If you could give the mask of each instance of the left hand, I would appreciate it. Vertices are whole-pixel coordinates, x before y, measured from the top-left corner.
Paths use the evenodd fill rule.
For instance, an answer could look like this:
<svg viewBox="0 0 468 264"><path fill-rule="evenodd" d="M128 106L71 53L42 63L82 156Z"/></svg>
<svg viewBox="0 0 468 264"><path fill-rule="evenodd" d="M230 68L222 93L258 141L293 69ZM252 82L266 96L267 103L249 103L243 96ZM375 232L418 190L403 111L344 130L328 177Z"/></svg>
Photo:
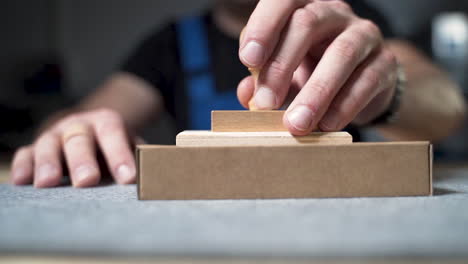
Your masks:
<svg viewBox="0 0 468 264"><path fill-rule="evenodd" d="M397 75L397 63L394 54L385 47L382 35L378 27L371 21L358 17L345 2L337 0L328 1L320 0L260 0L250 18L241 41L239 55L243 63L248 67L261 70L256 85L252 76L247 77L238 86L238 96L240 101L246 108L253 95L255 107L262 110L277 109L286 103L288 98L293 98L283 119L285 125L293 135L305 135L316 129L324 131L335 131L340 130L350 123L364 124L372 120L387 109L395 90Z"/></svg>

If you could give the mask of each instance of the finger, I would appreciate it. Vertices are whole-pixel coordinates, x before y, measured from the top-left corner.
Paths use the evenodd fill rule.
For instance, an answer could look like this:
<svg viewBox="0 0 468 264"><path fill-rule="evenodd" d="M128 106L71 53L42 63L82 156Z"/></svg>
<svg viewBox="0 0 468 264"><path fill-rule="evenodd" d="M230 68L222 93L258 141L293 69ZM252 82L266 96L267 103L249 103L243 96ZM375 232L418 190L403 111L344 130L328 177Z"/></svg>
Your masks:
<svg viewBox="0 0 468 264"><path fill-rule="evenodd" d="M84 187L94 186L98 184L101 177L97 161L94 138L94 134L90 125L81 121L80 123L73 123L63 129L62 138L62 143L66 161L70 174L73 186L81 188Z"/></svg>
<svg viewBox="0 0 468 264"><path fill-rule="evenodd" d="M293 100L310 77L317 63L312 60L304 60L295 72L293 76L293 79L286 99L281 107L282 109L286 109ZM239 100L244 107L251 109L252 98L255 88L255 84L254 77L249 76L239 83L237 93Z"/></svg>
<svg viewBox="0 0 468 264"><path fill-rule="evenodd" d="M253 95L255 87L254 79L252 76L248 76L241 81L238 86L237 92L237 96L240 103L247 109L249 109L249 102Z"/></svg>
<svg viewBox="0 0 468 264"><path fill-rule="evenodd" d="M306 135L316 128L318 123L326 111L335 96L348 79L357 66L369 56L372 51L382 43L380 32L376 26L370 22L364 21L358 23L346 30L334 40L324 54L311 77L288 109L283 122L293 135Z"/></svg>
<svg viewBox="0 0 468 264"><path fill-rule="evenodd" d="M263 67L258 82L257 89L255 95L255 104L258 109L265 110L269 110L277 108L282 105L291 83L292 76L310 50L317 46L325 40L336 37L337 34L344 30L348 22L350 16L345 16L333 9L325 2L317 1L296 10L293 14L273 54L267 63Z"/></svg>
<svg viewBox="0 0 468 264"><path fill-rule="evenodd" d="M305 59L294 73L293 77L288 93L284 102L280 109L287 109L292 102L305 84L310 77L312 73L315 66L313 61L306 59Z"/></svg>
<svg viewBox="0 0 468 264"><path fill-rule="evenodd" d="M61 145L59 136L53 132L48 132L39 138L34 145L34 162L35 166L34 173L34 186L37 188L41 188L54 187L59 185L62 177L61 152Z"/></svg>
<svg viewBox="0 0 468 264"><path fill-rule="evenodd" d="M33 180L33 158L32 149L29 145L28 147L24 147L19 149L15 154L12 162L11 175L11 179L13 184L18 185L22 185L31 184Z"/></svg>
<svg viewBox="0 0 468 264"><path fill-rule="evenodd" d="M289 18L293 11L299 7L304 6L309 0L261 0L258 4L251 16L245 28L240 45L239 56L243 64L252 68L261 68L261 67L272 53L278 41L279 37Z"/></svg>
<svg viewBox="0 0 468 264"><path fill-rule="evenodd" d="M396 80L396 58L389 52L379 52L371 57L355 71L343 89L338 94L330 106L327 112L319 124L319 128L324 131L333 131L340 130L353 121L356 117L378 94L395 86Z"/></svg>
<svg viewBox="0 0 468 264"><path fill-rule="evenodd" d="M130 148L129 141L123 122L118 114L110 110L101 110L95 114L93 128L99 145L104 155L107 164L115 180L121 184L125 184L134 183L136 179L136 168L133 153Z"/></svg>
<svg viewBox="0 0 468 264"><path fill-rule="evenodd" d="M318 61L316 61L310 58L306 58L294 73L292 82L295 85L300 89L298 90L302 89L310 78L316 67L318 63Z"/></svg>

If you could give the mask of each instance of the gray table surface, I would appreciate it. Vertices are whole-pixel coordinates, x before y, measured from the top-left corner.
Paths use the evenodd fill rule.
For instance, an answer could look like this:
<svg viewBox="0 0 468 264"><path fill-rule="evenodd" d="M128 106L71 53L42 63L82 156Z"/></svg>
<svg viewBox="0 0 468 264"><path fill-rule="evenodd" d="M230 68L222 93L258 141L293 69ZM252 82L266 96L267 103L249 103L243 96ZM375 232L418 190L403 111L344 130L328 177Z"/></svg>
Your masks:
<svg viewBox="0 0 468 264"><path fill-rule="evenodd" d="M436 196L430 197L323 199L184 201L137 201L136 196L136 187L111 185L88 189L74 189L67 186L52 189L38 190L28 187L16 187L4 184L0 186L0 254L30 253L49 254L68 254L144 256L194 256L327 257L331 256L340 257L366 256L373 257L468 257L468 171L460 169L437 171Z"/></svg>

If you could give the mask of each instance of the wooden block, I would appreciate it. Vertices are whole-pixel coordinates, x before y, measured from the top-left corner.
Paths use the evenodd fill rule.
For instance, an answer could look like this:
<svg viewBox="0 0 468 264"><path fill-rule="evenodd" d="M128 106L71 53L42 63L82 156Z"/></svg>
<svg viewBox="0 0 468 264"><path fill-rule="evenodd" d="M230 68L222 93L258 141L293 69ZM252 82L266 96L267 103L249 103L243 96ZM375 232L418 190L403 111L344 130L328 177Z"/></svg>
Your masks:
<svg viewBox="0 0 468 264"><path fill-rule="evenodd" d="M349 133L345 132L319 133L313 133L307 136L296 137L287 132L280 131L278 132L223 132L201 131L184 131L177 135L176 140L176 146L241 146L264 145L286 145L309 144L327 144L331 145L338 144L348 144L352 143L352 137Z"/></svg>
<svg viewBox="0 0 468 264"><path fill-rule="evenodd" d="M260 70L255 68L248 68L253 78L254 84L254 88L256 88L256 84L257 85L260 72ZM257 110L257 108L254 101L254 99L253 95L251 99L250 99L248 104L249 110L253 111Z"/></svg>
<svg viewBox="0 0 468 264"><path fill-rule="evenodd" d="M359 143L335 145L317 145L311 144L284 146L244 146L192 147L137 145L138 174L138 199L149 200L224 199L298 198L343 197L387 196L416 196L432 194L432 149L429 142L393 142L389 143Z"/></svg>
<svg viewBox="0 0 468 264"><path fill-rule="evenodd" d="M260 132L283 131L289 131L283 125L282 119L285 111L212 111L212 115L211 130L215 132Z"/></svg>

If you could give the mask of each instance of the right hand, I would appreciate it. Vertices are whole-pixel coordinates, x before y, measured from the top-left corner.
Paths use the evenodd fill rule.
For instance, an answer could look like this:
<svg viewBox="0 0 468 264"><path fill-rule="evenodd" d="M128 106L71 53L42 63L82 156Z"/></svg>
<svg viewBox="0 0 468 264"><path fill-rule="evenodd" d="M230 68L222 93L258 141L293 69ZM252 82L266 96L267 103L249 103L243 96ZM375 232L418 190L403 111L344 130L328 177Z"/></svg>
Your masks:
<svg viewBox="0 0 468 264"><path fill-rule="evenodd" d="M136 179L136 170L135 161L128 134L123 119L117 112L107 109L100 109L87 112L72 114L63 118L41 133L32 145L26 146L19 149L14 156L12 164L11 174L12 182L17 185L24 185L33 183L35 187L40 188L54 187L59 185L63 176L63 163L68 170L73 186L78 187L88 187L97 185L100 181L102 173L97 160L98 150L103 154L107 166L115 181L121 184L127 184L134 183Z"/></svg>

